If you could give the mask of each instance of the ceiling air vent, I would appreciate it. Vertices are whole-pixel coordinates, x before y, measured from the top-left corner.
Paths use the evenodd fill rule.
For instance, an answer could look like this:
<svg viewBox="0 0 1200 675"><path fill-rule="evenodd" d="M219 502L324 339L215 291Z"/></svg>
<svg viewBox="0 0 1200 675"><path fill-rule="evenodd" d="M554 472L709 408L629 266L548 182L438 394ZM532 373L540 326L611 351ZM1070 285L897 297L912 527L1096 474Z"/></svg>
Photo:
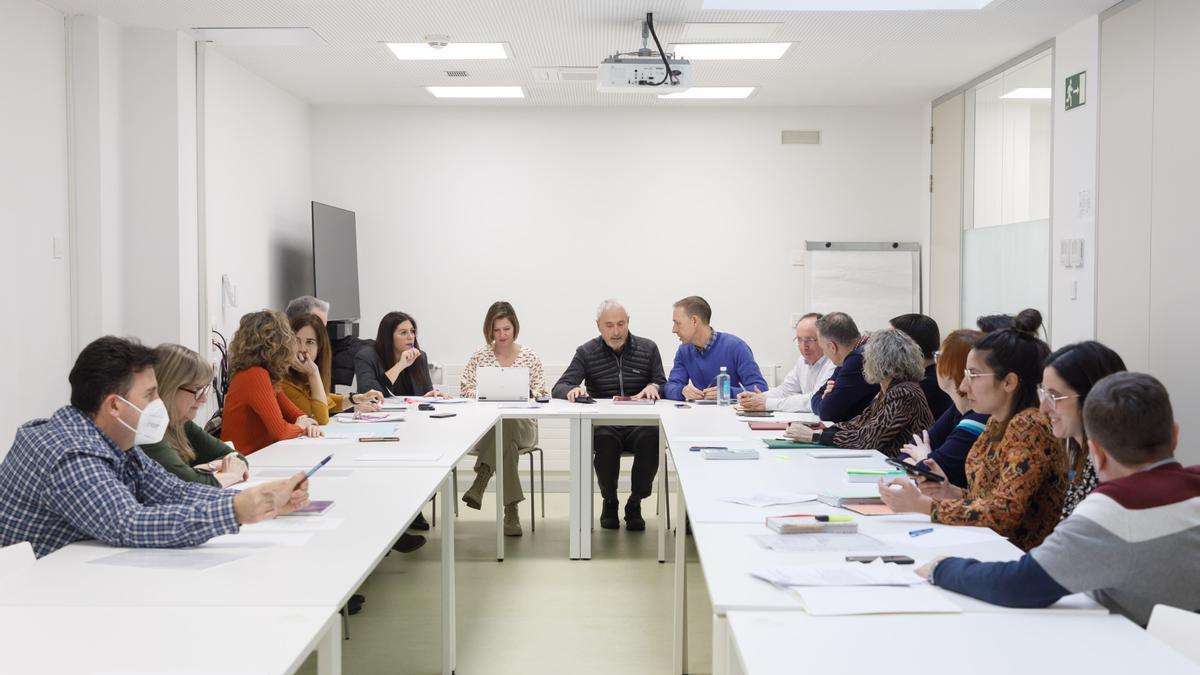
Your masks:
<svg viewBox="0 0 1200 675"><path fill-rule="evenodd" d="M447 77L458 78L464 78L469 76L468 71L464 70L448 70L444 71Z"/></svg>
<svg viewBox="0 0 1200 675"><path fill-rule="evenodd" d="M781 133L781 140L782 144L820 144L820 130L783 130Z"/></svg>

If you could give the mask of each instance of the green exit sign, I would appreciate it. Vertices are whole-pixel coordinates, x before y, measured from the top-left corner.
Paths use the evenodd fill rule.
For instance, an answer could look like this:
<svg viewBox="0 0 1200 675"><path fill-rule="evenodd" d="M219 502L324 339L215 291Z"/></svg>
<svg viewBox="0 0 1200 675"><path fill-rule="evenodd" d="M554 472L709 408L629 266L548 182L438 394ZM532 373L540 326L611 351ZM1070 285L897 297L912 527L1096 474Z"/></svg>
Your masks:
<svg viewBox="0 0 1200 675"><path fill-rule="evenodd" d="M1065 83L1065 110L1071 110L1085 104L1086 86L1086 71L1084 71L1067 77Z"/></svg>

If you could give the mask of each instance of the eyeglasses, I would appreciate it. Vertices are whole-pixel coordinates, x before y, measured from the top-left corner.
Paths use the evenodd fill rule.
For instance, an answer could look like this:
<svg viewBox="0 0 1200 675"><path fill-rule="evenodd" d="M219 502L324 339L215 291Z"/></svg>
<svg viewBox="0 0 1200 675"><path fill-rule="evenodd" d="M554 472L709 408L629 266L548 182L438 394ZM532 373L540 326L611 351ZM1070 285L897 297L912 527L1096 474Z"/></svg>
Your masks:
<svg viewBox="0 0 1200 675"><path fill-rule="evenodd" d="M964 377L973 382L976 377L987 376L995 376L995 373L989 372L979 372L977 373L973 372L969 369L964 369Z"/></svg>
<svg viewBox="0 0 1200 675"><path fill-rule="evenodd" d="M191 389L184 387L180 387L179 389L193 395L196 401L200 401L206 397L211 390L212 386L211 384L207 384L197 389Z"/></svg>
<svg viewBox="0 0 1200 675"><path fill-rule="evenodd" d="M800 344L806 345L817 344L819 341L819 339L814 337L798 338L800 337L793 337L793 342Z"/></svg>
<svg viewBox="0 0 1200 675"><path fill-rule="evenodd" d="M934 363L936 363L940 360L941 352L939 351L934 351L932 355L932 356Z"/></svg>
<svg viewBox="0 0 1200 675"><path fill-rule="evenodd" d="M1055 395L1039 384L1037 391L1040 402L1048 405L1049 410L1055 411L1058 403L1056 402L1072 398L1077 398L1081 395L1076 394L1072 395Z"/></svg>

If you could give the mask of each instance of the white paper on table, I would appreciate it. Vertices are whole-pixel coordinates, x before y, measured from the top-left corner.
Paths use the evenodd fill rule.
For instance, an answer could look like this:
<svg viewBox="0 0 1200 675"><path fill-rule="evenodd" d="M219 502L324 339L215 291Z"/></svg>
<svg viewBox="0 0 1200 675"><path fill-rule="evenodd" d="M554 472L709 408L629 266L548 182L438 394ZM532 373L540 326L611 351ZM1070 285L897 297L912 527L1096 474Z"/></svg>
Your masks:
<svg viewBox="0 0 1200 675"><path fill-rule="evenodd" d="M840 450L812 450L804 453L806 456L817 459L868 458L874 457L876 452L869 450L838 449Z"/></svg>
<svg viewBox="0 0 1200 675"><path fill-rule="evenodd" d="M543 404L535 403L503 403L498 406L498 409L538 409L544 407Z"/></svg>
<svg viewBox="0 0 1200 675"><path fill-rule="evenodd" d="M367 436L398 436L399 426L392 422L376 423L345 424L332 424L321 427L326 438L355 438Z"/></svg>
<svg viewBox="0 0 1200 675"><path fill-rule="evenodd" d="M305 470L298 468L269 468L253 472L254 480L263 479L276 480L286 478L290 478L300 471ZM354 473L353 469L330 468L326 465L309 480L324 479L338 479L350 477Z"/></svg>
<svg viewBox="0 0 1200 675"><path fill-rule="evenodd" d="M341 424L385 423L389 422L404 421L404 415L399 412L385 411L373 413L340 413L335 416L336 421Z"/></svg>
<svg viewBox="0 0 1200 675"><path fill-rule="evenodd" d="M877 561L867 564L850 562L829 564L773 566L758 568L750 571L750 575L781 587L908 586L923 584L928 581L914 573L911 566L900 566Z"/></svg>
<svg viewBox="0 0 1200 675"><path fill-rule="evenodd" d="M428 450L409 449L405 450L382 451L362 453L355 461L364 462L419 461L439 460L443 454L441 450L434 449Z"/></svg>
<svg viewBox="0 0 1200 675"><path fill-rule="evenodd" d="M117 553L89 561L89 563L125 567L188 570L199 571L244 558L247 554L227 551L217 552L201 551L193 548L183 549L136 549Z"/></svg>
<svg viewBox="0 0 1200 675"><path fill-rule="evenodd" d="M280 517L242 527L241 534L292 533L327 531L336 529L343 523L344 519L321 515L313 517Z"/></svg>
<svg viewBox="0 0 1200 675"><path fill-rule="evenodd" d="M905 587L883 586L833 587L806 587L793 589L799 595L808 613L816 616L919 613L962 613L962 609L931 585Z"/></svg>
<svg viewBox="0 0 1200 675"><path fill-rule="evenodd" d="M243 533L224 535L214 538L203 544L201 548L211 549L264 548L287 547L300 547L306 545L313 535L307 532L299 533L264 532L260 533L248 532Z"/></svg>
<svg viewBox="0 0 1200 675"><path fill-rule="evenodd" d="M804 533L784 535L775 534L767 535L750 535L762 546L776 552L817 552L830 551L885 550L888 546L873 537L860 533Z"/></svg>
<svg viewBox="0 0 1200 675"><path fill-rule="evenodd" d="M407 397L405 398L410 399L415 403L444 404L458 404L470 402L473 399L463 398L450 398L428 397L421 396L419 397Z"/></svg>
<svg viewBox="0 0 1200 675"><path fill-rule="evenodd" d="M817 494L779 492L777 493L763 493L745 496L737 496L720 498L719 501L743 505L757 508L813 501L817 499Z"/></svg>
<svg viewBox="0 0 1200 675"><path fill-rule="evenodd" d="M990 528L966 526L946 526L932 525L933 531L922 535L912 536L906 531L877 536L880 540L890 544L926 548L942 548L981 543L993 542L1003 539ZM929 528L917 526L913 531L917 531Z"/></svg>

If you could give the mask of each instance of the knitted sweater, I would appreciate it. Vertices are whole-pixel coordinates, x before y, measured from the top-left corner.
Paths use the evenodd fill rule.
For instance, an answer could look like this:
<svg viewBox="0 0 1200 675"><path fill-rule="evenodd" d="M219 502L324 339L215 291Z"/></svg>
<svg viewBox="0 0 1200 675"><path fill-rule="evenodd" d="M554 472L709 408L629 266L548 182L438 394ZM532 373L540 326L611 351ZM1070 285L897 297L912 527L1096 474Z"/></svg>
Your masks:
<svg viewBox="0 0 1200 675"><path fill-rule="evenodd" d="M256 366L237 372L231 380L225 403L222 421L222 441L233 441L236 449L245 456L276 442L298 437L303 431L294 423L303 413L271 382L268 372L263 368Z"/></svg>
<svg viewBox="0 0 1200 675"><path fill-rule="evenodd" d="M677 349L673 365L666 384L665 398L684 401L683 390L689 382L696 388L702 390L715 385L721 367L725 366L730 377L731 396L735 397L744 390L757 388L760 393L768 390L767 384L749 346L742 340L733 334L714 332L707 347L701 349L690 343L680 345Z"/></svg>

